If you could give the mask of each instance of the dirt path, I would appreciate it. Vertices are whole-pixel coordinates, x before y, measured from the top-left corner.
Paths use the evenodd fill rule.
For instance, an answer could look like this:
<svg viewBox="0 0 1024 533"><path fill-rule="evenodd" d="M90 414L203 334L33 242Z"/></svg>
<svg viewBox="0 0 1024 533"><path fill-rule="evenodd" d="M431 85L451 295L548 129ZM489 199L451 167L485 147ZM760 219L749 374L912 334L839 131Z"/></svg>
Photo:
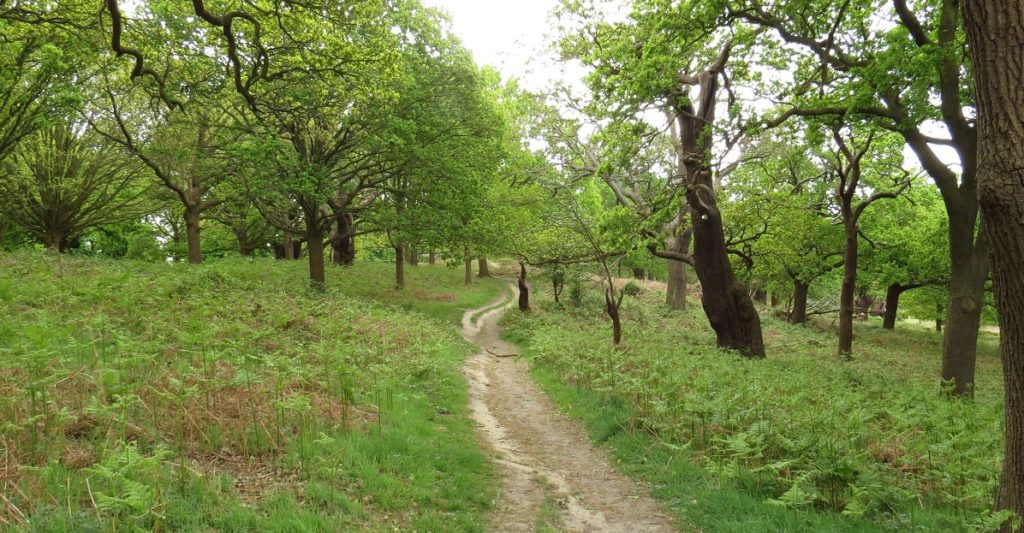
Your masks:
<svg viewBox="0 0 1024 533"><path fill-rule="evenodd" d="M605 453L591 444L582 428L562 414L528 377L528 362L516 357L498 357L515 353L515 348L499 338L496 322L503 312L512 305L513 299L508 295L486 306L464 313L463 335L482 350L467 362L465 372L470 385L471 407L480 432L493 449L496 463L502 466L504 488L491 524L493 531L528 532L543 530L602 532L675 532L667 515L640 484L616 472L609 464Z"/></svg>

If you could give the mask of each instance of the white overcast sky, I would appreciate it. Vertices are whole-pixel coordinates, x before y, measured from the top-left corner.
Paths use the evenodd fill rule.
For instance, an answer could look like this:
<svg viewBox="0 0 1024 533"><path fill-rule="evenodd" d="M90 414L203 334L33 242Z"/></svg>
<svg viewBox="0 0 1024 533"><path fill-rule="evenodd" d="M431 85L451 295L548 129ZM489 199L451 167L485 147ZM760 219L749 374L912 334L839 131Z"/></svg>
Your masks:
<svg viewBox="0 0 1024 533"><path fill-rule="evenodd" d="M452 21L452 30L472 53L478 64L492 66L498 69L506 79L518 78L525 89L537 91L548 87L553 78L565 79L564 70L552 62L554 56L550 50L550 24L549 16L559 0L423 0L426 5L438 7L449 13Z"/></svg>

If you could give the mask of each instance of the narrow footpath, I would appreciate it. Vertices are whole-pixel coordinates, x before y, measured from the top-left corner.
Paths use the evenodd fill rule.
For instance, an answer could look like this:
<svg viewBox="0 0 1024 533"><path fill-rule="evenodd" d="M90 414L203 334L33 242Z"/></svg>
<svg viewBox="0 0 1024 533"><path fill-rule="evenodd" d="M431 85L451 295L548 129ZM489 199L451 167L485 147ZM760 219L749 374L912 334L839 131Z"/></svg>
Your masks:
<svg viewBox="0 0 1024 533"><path fill-rule="evenodd" d="M499 318L513 303L513 298L507 294L492 304L465 312L462 323L465 338L480 347L480 352L466 362L465 372L470 386L471 408L480 433L493 450L494 461L500 465L503 476L503 489L491 522L491 530L503 532L530 532L540 530L595 532L675 532L667 514L639 483L617 472L610 466L605 452L591 444L583 428L563 414L529 378L527 361L515 356L516 348L500 339L497 324Z"/></svg>

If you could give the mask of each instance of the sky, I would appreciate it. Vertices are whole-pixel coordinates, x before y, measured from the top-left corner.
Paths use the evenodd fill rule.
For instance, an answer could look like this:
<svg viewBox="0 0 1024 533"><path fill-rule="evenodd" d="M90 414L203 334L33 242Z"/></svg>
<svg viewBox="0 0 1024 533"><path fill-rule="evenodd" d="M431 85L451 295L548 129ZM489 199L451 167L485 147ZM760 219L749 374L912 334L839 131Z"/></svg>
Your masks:
<svg viewBox="0 0 1024 533"><path fill-rule="evenodd" d="M493 66L501 72L504 78L518 78L525 89L538 91L548 86L551 79L564 77L564 70L553 64L549 43L549 15L558 4L557 0L424 0L424 4L442 9L450 13L453 32L473 54L478 64Z"/></svg>
<svg viewBox="0 0 1024 533"><path fill-rule="evenodd" d="M535 92L543 92L559 81L573 87L574 91L582 89L583 67L562 64L558 62L551 49L551 14L558 4L558 0L423 0L424 4L445 10L451 17L451 29L472 53L478 64L492 66L498 69L506 79L519 78L521 88ZM950 147L935 147L939 158L958 169L958 158ZM908 165L919 165L916 155L907 146L903 154ZM939 124L927 124L926 133L942 136L946 132Z"/></svg>

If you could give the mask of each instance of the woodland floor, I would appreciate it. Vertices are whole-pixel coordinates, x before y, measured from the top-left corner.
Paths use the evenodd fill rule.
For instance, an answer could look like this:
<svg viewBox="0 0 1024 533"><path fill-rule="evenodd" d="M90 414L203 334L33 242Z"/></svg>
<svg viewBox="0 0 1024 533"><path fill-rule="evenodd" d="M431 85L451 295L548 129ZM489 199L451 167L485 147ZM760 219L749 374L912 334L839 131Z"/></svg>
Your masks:
<svg viewBox="0 0 1024 533"><path fill-rule="evenodd" d="M465 371L470 387L470 406L479 431L489 445L502 471L503 489L491 522L494 531L560 531L651 532L673 531L668 514L648 495L645 487L613 470L605 452L593 446L581 426L564 415L530 378L528 362L514 355L517 348L499 339L497 320L514 301L506 294L491 304L465 312L462 324L464 337L478 346L481 350L466 363Z"/></svg>

